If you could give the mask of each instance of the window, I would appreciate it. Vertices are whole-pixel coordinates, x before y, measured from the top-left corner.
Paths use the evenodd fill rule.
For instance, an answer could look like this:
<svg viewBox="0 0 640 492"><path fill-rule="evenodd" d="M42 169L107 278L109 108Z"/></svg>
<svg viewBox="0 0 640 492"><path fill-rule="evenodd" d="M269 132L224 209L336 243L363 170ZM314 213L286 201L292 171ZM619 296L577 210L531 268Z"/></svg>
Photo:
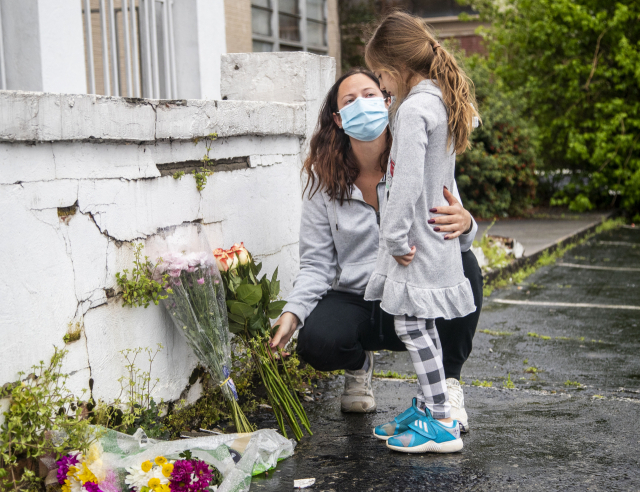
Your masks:
<svg viewBox="0 0 640 492"><path fill-rule="evenodd" d="M328 50L327 35L327 0L252 0L252 20L253 52L278 51L308 51L318 54L326 55Z"/></svg>

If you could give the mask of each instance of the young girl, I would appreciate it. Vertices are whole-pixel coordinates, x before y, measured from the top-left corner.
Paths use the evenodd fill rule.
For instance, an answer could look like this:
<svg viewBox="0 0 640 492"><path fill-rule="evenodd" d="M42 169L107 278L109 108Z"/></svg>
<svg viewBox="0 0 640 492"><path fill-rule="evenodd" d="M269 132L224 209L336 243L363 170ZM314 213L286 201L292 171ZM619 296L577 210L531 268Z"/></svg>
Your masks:
<svg viewBox="0 0 640 492"><path fill-rule="evenodd" d="M367 286L365 300L382 300L381 309L395 316L395 330L409 352L417 374L420 390L409 409L387 424L376 427L373 435L387 441L388 448L409 453L432 452L445 453L459 451L463 446L457 421L452 421L443 367L441 346L434 322L436 318L450 319L465 316L476 310L471 287L463 272L459 240L447 241L431 225L429 204L443 202L441 191L444 185L451 190L454 185L455 156L469 146L468 139L476 113L470 83L452 56L439 45L421 19L404 13L392 13L383 20L366 46L365 57L367 63L380 79L381 85L395 100L391 108L393 141L386 179L386 198L381 209L381 237L376 269Z"/></svg>

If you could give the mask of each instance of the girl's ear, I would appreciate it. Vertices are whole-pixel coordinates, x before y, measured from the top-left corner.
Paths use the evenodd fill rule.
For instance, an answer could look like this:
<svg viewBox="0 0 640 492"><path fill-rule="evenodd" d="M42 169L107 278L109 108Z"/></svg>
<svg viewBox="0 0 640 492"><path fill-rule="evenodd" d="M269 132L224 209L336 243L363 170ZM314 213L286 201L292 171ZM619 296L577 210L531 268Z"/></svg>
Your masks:
<svg viewBox="0 0 640 492"><path fill-rule="evenodd" d="M337 126L342 129L342 122L341 117L339 114L333 113L333 119Z"/></svg>

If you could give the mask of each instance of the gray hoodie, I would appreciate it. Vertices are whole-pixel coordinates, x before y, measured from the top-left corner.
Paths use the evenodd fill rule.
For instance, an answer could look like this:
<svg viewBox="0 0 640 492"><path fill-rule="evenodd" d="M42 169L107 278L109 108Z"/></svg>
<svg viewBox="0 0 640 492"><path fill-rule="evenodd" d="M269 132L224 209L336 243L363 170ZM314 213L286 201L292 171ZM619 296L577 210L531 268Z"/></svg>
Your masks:
<svg viewBox="0 0 640 492"><path fill-rule="evenodd" d="M375 270L366 289L365 300L382 300L381 308L392 315L405 315L431 319L442 317L446 319L466 316L476 310L470 284L463 271L459 239L446 241L427 223L430 208L447 204L442 194L443 186L454 189L455 153L448 143L448 115L440 90L431 80L424 80L412 88L396 113L392 130L393 141L386 179L386 194L381 206L381 219L379 250ZM408 266L399 265L393 257L409 254L412 246L416 247L416 255Z"/></svg>
<svg viewBox="0 0 640 492"><path fill-rule="evenodd" d="M283 311L295 314L301 322L297 328L302 327L306 319L329 289L363 295L370 277L375 267L379 244L379 217L375 209L364 201L361 191L355 185L352 190L352 197L341 205L338 201L331 200L326 193L319 191L310 199L306 193L303 199L299 245L300 261L300 270L296 278L293 289L287 297L287 303ZM471 232L462 235L460 243L462 251L467 251L471 246L477 230L477 225L474 220ZM377 186L378 202L383 203L385 191L385 177ZM454 181L451 191L459 201L461 199ZM440 240L444 242L440 232Z"/></svg>

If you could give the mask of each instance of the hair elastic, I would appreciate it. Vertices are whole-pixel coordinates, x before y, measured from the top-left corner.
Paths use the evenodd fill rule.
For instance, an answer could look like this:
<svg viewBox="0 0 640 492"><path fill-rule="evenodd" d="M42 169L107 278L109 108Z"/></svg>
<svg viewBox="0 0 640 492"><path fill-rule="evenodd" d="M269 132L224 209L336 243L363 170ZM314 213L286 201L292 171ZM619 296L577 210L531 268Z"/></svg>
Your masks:
<svg viewBox="0 0 640 492"><path fill-rule="evenodd" d="M437 42L432 46L432 48L434 51L438 48L442 46Z"/></svg>

